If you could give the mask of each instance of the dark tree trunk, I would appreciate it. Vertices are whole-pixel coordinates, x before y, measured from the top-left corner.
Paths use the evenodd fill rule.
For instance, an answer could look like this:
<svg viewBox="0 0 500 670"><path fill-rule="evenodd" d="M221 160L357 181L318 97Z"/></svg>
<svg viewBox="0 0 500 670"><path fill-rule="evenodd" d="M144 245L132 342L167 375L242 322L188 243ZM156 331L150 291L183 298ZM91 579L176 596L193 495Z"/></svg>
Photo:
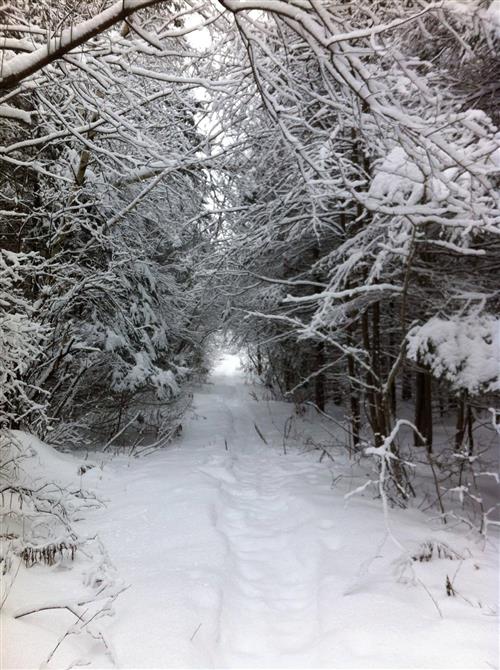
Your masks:
<svg viewBox="0 0 500 670"><path fill-rule="evenodd" d="M424 442L419 435L415 433L415 446L425 446L430 454L432 451L433 427L432 418L432 377L427 371L419 370L416 375L415 423L415 426L424 439Z"/></svg>
<svg viewBox="0 0 500 670"><path fill-rule="evenodd" d="M467 421L468 437L469 445L468 452L470 457L473 453L474 449L473 424L474 421L471 404L468 404L467 409Z"/></svg>
<svg viewBox="0 0 500 670"><path fill-rule="evenodd" d="M257 373L259 377L262 375L262 358L261 354L260 347L257 347Z"/></svg>
<svg viewBox="0 0 500 670"><path fill-rule="evenodd" d="M353 447L355 449L359 448L360 442L360 406L359 397L354 386L355 372L356 374L354 359L352 355L348 355L347 360L350 389L351 428Z"/></svg>
<svg viewBox="0 0 500 670"><path fill-rule="evenodd" d="M401 397L402 400L405 401L411 400L412 396L412 377L411 372L406 366L403 370L402 378Z"/></svg>
<svg viewBox="0 0 500 670"><path fill-rule="evenodd" d="M457 400L457 415L456 419L455 440L455 449L459 452L461 448L463 443L465 431L465 400L463 394L460 394Z"/></svg>
<svg viewBox="0 0 500 670"><path fill-rule="evenodd" d="M381 371L380 342L380 302L375 302L372 307L372 345L371 354L372 366L374 373L377 377L380 377Z"/></svg>
<svg viewBox="0 0 500 670"><path fill-rule="evenodd" d="M395 363L397 355L395 354L396 345L394 328L392 326L389 328L388 339L388 353L385 358L387 371L383 374L389 375L392 368ZM389 406L393 417L396 417L397 408L396 385L396 375L390 385L389 392ZM391 322L396 322L396 314L394 302L390 300L389 307L389 311Z"/></svg>
<svg viewBox="0 0 500 670"><path fill-rule="evenodd" d="M343 400L343 396L341 387L339 384L335 384L335 385L332 391L332 399L334 404L339 406L342 405Z"/></svg>
<svg viewBox="0 0 500 670"><path fill-rule="evenodd" d="M373 374L370 369L366 374L366 381L369 388L367 389L366 393L368 404L370 424L373 432L376 446L380 446L382 443L382 438L378 418L374 387L375 387L375 382ZM368 354L371 352L369 328L369 319L368 314L366 311L362 317L362 329L363 345L365 350Z"/></svg>
<svg viewBox="0 0 500 670"><path fill-rule="evenodd" d="M321 411L325 410L326 395L325 390L325 376L324 372L321 372L315 376L315 404ZM316 370L321 370L325 365L325 348L323 342L319 342L316 346L315 363Z"/></svg>

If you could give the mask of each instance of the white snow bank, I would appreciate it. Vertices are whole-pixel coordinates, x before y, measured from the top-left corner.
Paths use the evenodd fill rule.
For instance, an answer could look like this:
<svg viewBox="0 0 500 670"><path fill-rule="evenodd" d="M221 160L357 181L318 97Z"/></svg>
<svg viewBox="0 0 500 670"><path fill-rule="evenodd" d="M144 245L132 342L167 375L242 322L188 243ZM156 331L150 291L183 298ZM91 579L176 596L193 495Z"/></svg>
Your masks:
<svg viewBox="0 0 500 670"><path fill-rule="evenodd" d="M16 447L23 455L19 475L24 480L36 481L49 479L62 485L74 484L78 482L80 459L68 453L62 453L33 435L19 430L10 430L4 439L10 436L13 440Z"/></svg>
<svg viewBox="0 0 500 670"><path fill-rule="evenodd" d="M0 538L0 560L4 569L8 571L15 557L21 558L27 565L40 562L48 563L69 557L73 558L80 541L73 527L74 518L83 507L99 506L94 495L83 488L83 475L92 469L93 465L69 455L60 453L31 434L15 430L3 430L0 435L0 445L2 465L0 472L0 488L2 499L1 513L2 531Z"/></svg>
<svg viewBox="0 0 500 670"><path fill-rule="evenodd" d="M2 632L0 668L71 667L87 663L86 658L91 657L98 667L112 667L111 650L107 645L101 620L111 613L110 608L122 586L98 540L87 537L76 528L84 513L103 506L94 495L83 487L91 481L95 484L102 474L101 468L81 457L60 453L34 436L21 431L3 431L0 437L2 467L0 471L1 510L0 560L2 572L0 599L1 606L0 625Z"/></svg>

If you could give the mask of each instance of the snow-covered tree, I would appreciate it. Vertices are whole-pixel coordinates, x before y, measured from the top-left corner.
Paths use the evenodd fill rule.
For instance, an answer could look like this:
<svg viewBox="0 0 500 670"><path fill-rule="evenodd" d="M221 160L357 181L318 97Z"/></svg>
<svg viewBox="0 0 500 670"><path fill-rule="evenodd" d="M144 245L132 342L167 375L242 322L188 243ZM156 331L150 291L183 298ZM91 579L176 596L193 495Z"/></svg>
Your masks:
<svg viewBox="0 0 500 670"><path fill-rule="evenodd" d="M349 393L352 435L359 442L358 421L360 401L377 445L391 433L397 413L396 392L400 387L406 400L412 390L409 380L415 374L415 442L432 450L432 388L452 396L461 383L459 370L468 369L466 352L452 354L462 363L436 363L450 342L431 342L427 336L436 324L452 323L465 330L472 320L491 324L499 299L491 290L498 251L499 211L497 194L499 134L489 115L487 61L492 58L499 35L487 3L458 4L444 8L422 3L374 4L368 13L355 1L334 8L317 4L226 1L223 5L232 12L248 56L263 112L267 112L271 147L257 145L245 157L255 168L241 180L240 194L246 191L246 182L256 181L256 205L239 198L245 213L227 215L243 222L232 255L241 259L239 271L248 276L247 289L238 288L237 306L251 313L247 337L256 329L259 344L267 341L282 349L279 366L290 352L304 383L322 374L323 365L339 370ZM450 61L451 43L457 43L459 68L483 72L476 95L460 84ZM311 356L304 370L290 341L309 343L310 352L322 344L324 357ZM475 390L498 378L493 356L487 354ZM274 160L272 147L277 144L274 127L294 161ZM291 277L281 271L283 260L296 253L302 258ZM301 242L317 239L317 255L308 255ZM300 234L290 234L293 218L300 215ZM430 62L429 47L441 54ZM482 101L479 110L472 105L472 99ZM284 170L272 172L276 163ZM483 343L493 342L489 333ZM390 446L397 453L395 439Z"/></svg>
<svg viewBox="0 0 500 670"><path fill-rule="evenodd" d="M42 273L33 278L28 295L34 306L32 320L45 326L48 334L42 354L31 358L23 373L34 404L48 401L51 419L78 422L84 426L98 423L118 431L128 406L138 394L149 392L167 404L179 396L180 386L199 361L203 339L212 326L210 319L193 333L193 322L203 311L200 289L192 280L207 240L200 222L206 193L206 139L197 127L204 112L190 90L204 83L195 73L190 46L180 38L152 37L165 31L167 17L148 13L146 33L131 20L99 42L89 44L89 51L75 54L42 71L35 88L27 81L12 96L26 114L7 120L2 153L5 214L1 241L15 252L37 253L44 260ZM34 32L34 42L49 31L57 16L42 9L30 18L46 32ZM83 8L67 7L72 22L83 21L97 9L90 5ZM179 33L183 21L172 18ZM18 7L19 22L24 15Z"/></svg>

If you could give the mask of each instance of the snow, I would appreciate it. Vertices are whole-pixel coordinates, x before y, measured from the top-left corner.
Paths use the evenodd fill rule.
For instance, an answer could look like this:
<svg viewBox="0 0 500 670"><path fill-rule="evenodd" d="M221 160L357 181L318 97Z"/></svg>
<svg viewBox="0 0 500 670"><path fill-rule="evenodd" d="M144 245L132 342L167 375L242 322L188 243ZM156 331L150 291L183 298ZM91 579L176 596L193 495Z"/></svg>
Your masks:
<svg viewBox="0 0 500 670"><path fill-rule="evenodd" d="M484 18L487 22L491 22L491 27L492 31L495 31L497 36L500 36L500 0L492 0L492 1L488 8L484 13Z"/></svg>
<svg viewBox="0 0 500 670"><path fill-rule="evenodd" d="M0 104L0 118L7 118L23 122L27 124L31 123L31 113L5 104Z"/></svg>
<svg viewBox="0 0 500 670"><path fill-rule="evenodd" d="M326 441L325 427L314 415L297 417L289 404L259 398L257 388L247 383L236 356L225 356L195 396L193 410L178 441L142 460L93 454L95 466L78 479L107 501L105 507L87 513L77 525L80 535L98 534L109 558L109 567L128 587L113 604L114 615L100 622L119 668L205 667L494 668L498 658L496 614L498 585L497 541L492 537L484 544L472 533L439 525L417 510L389 510L391 530L403 550L388 539L382 507L369 488L345 501L345 495L362 484L364 476L340 448L319 463L320 451L303 451L304 442L314 445ZM37 567L20 571L5 605L3 663L4 668L38 667L73 620L67 611L45 611L14 620L13 613L43 602L83 598L89 593L89 564L81 555L73 566ZM63 642L47 667L64 669L77 659L90 659L90 667L109 667L110 662L96 641L92 644L81 635L72 635ZM59 456L37 442L41 467L58 468ZM284 423L294 425L284 450ZM437 546L446 547L453 558L438 557ZM452 582L456 596L446 595L446 577ZM62 467L72 458L63 454Z"/></svg>
<svg viewBox="0 0 500 670"><path fill-rule="evenodd" d="M3 62L0 74L0 86L7 87L42 68L50 61L72 49L84 43L94 35L102 32L122 18L125 18L140 9L155 3L150 0L128 0L125 7L123 0L119 0L91 18L76 25L72 25L62 30L59 35L51 38L46 44L26 53L18 54Z"/></svg>
<svg viewBox="0 0 500 670"><path fill-rule="evenodd" d="M115 332L110 329L107 329L106 337L105 342L105 351L114 351L122 347L126 347L127 343L124 337L115 333Z"/></svg>
<svg viewBox="0 0 500 670"><path fill-rule="evenodd" d="M480 316L473 314L465 316L457 316L446 319L434 316L421 326L414 327L409 333L407 354L410 359L427 364L436 377L444 377L450 381L453 387L466 389L473 394L483 390L491 392L500 390L500 319L488 314Z"/></svg>
<svg viewBox="0 0 500 670"><path fill-rule="evenodd" d="M369 194L371 198L402 204L419 202L423 192L424 177L421 170L410 159L402 147L397 146L392 149L379 166L378 171L370 185Z"/></svg>
<svg viewBox="0 0 500 670"><path fill-rule="evenodd" d="M27 457L23 459L22 470L26 479L31 479L36 482L44 477L50 477L50 480L62 486L73 483L78 471L78 465L73 455L59 452L49 445L46 444L34 436L18 430L12 430L8 432L15 440Z"/></svg>
<svg viewBox="0 0 500 670"><path fill-rule="evenodd" d="M145 350L134 353L134 358L135 364L130 368L122 381L117 383L116 386L128 389L134 389L139 388L148 381L152 382L159 398L168 398L170 394L177 394L179 390L174 374L168 370L163 370L153 364L149 355Z"/></svg>

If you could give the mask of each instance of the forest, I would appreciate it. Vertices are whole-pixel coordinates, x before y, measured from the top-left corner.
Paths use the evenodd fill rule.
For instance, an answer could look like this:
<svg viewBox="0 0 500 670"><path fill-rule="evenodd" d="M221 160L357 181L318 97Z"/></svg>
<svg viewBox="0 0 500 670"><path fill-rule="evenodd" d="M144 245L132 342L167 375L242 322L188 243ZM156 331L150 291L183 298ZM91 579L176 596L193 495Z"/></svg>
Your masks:
<svg viewBox="0 0 500 670"><path fill-rule="evenodd" d="M3 667L373 667L498 668L497 640L500 425L500 0L12 0L0 6L0 471ZM423 632L427 657L416 645L408 661L403 642L395 643L397 653L377 649L395 623L382 615L383 629L371 628L385 607L397 620L427 614L435 621ZM353 570L312 616L308 599L313 590L329 594L325 564L339 555ZM358 590L367 595L341 614L358 633L332 633L329 606ZM162 627L150 611L157 589L174 605ZM151 627L149 653L129 640L135 615L142 635ZM268 559L266 568L249 560L242 537ZM252 604L241 596L242 585L223 576L235 572L254 590ZM217 572L217 584L197 600L193 594ZM184 564L185 598L172 576ZM135 575L140 562L146 573L151 554L152 580ZM227 559L209 527L225 536ZM403 607L409 584L420 594ZM436 640L435 620L450 626ZM191 597L194 619L184 613ZM418 636L413 626L399 635Z"/></svg>

